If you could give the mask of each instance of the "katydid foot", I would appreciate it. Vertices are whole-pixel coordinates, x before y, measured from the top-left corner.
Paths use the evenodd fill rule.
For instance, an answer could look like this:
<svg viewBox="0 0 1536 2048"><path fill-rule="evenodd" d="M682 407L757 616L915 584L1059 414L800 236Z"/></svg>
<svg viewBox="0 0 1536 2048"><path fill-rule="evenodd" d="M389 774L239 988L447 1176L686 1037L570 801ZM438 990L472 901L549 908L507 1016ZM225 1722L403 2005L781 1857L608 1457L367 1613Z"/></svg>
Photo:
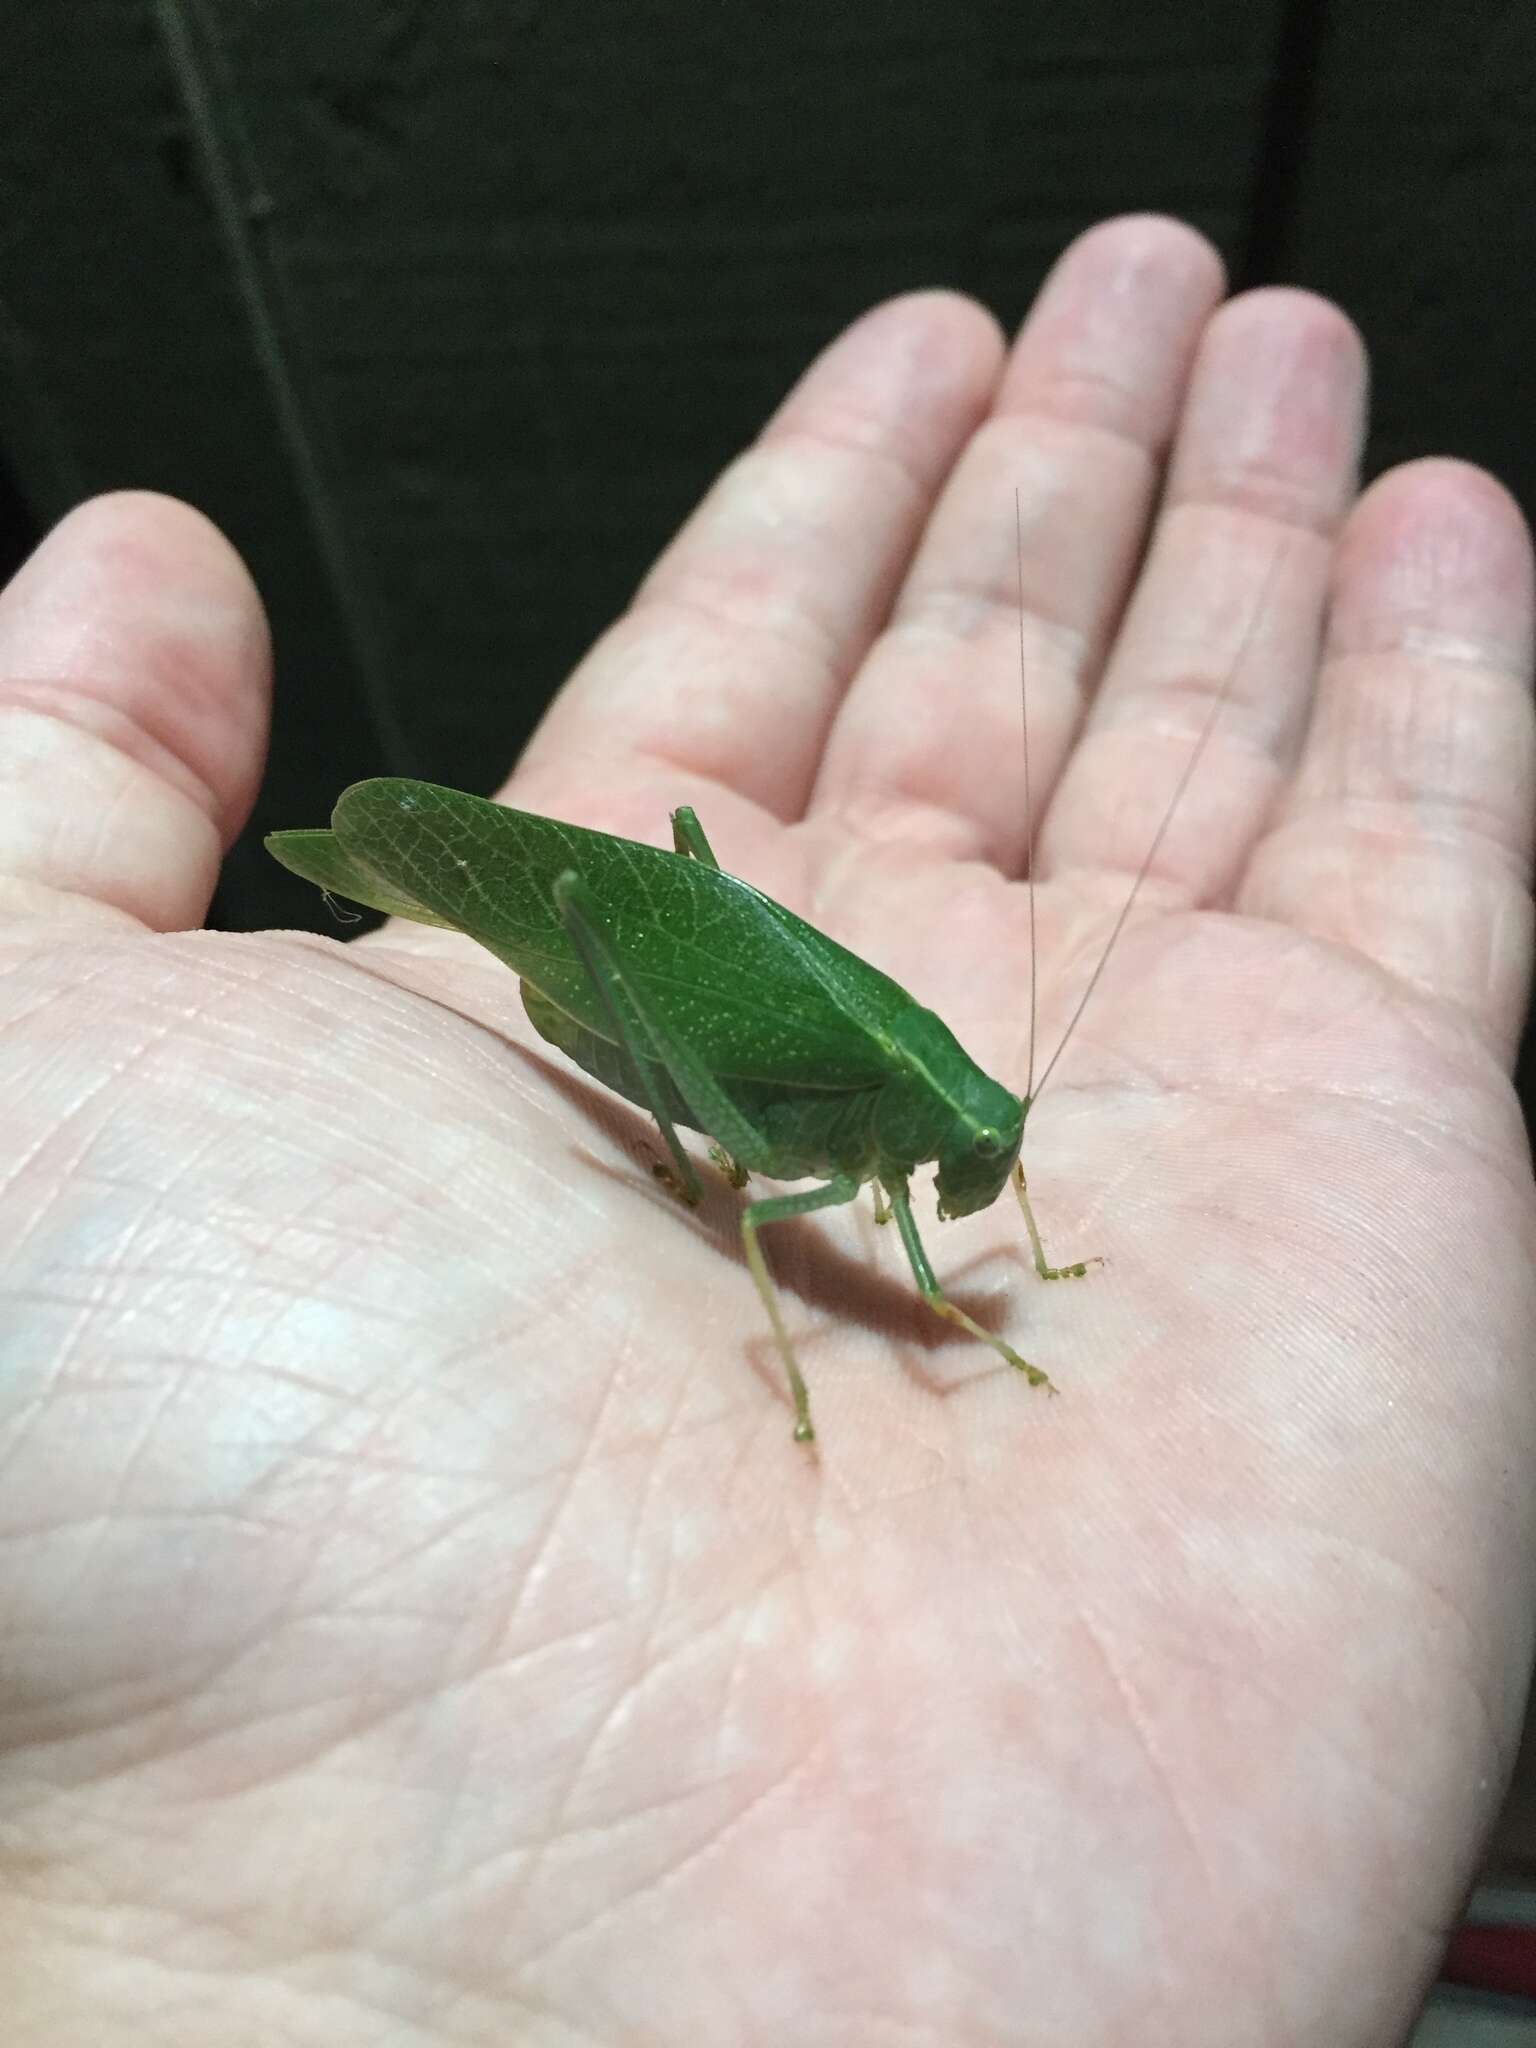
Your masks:
<svg viewBox="0 0 1536 2048"><path fill-rule="evenodd" d="M709 1147L709 1156L732 1188L741 1189L747 1186L749 1179L748 1170L721 1145L712 1142Z"/></svg>

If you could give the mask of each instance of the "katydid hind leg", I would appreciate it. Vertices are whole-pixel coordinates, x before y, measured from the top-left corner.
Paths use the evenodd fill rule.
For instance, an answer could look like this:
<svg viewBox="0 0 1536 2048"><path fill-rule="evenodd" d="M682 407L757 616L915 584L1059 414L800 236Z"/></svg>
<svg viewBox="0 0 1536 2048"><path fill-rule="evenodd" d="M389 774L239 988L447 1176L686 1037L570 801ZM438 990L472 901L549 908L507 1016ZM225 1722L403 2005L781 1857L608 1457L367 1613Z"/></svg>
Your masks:
<svg viewBox="0 0 1536 2048"><path fill-rule="evenodd" d="M698 1199L699 1183L665 1105L650 1079L650 1060L658 1061L704 1127L717 1130L717 1147L738 1171L742 1155L757 1160L772 1152L767 1138L733 1102L691 1048L654 1016L609 946L589 891L572 870L555 881L555 900L566 929L644 1083L653 1112L684 1179ZM786 1370L795 1407L795 1441L814 1442L807 1394L756 1234L763 1224L849 1202L856 1197L860 1183L853 1176L841 1176L818 1188L752 1203L743 1214L741 1226L748 1266L770 1321ZM627 1026L617 997L624 994L650 1037L650 1048L639 1047Z"/></svg>
<svg viewBox="0 0 1536 2048"><path fill-rule="evenodd" d="M763 1225L854 1201L859 1191L859 1180L846 1175L800 1193L764 1199L750 1204L741 1217L742 1238L748 1265L772 1327L788 1380L795 1409L794 1441L808 1443L815 1439L806 1386L781 1314L774 1285L757 1237Z"/></svg>
<svg viewBox="0 0 1536 2048"><path fill-rule="evenodd" d="M652 1166L653 1175L689 1206L698 1206L703 1192L696 1170L681 1141L668 1108L653 1082L647 1050L637 1045L616 996L625 986L624 976L603 931L588 890L574 871L565 871L556 880L553 893L562 924L608 1014L618 1040L633 1063L648 1105L670 1154L674 1166Z"/></svg>
<svg viewBox="0 0 1536 2048"><path fill-rule="evenodd" d="M1027 1361L1009 1345L949 1300L939 1285L921 1241L911 1209L908 1189L904 1183L891 1183L886 1186L887 1197L920 1294L929 1308L942 1317L960 1327L990 1347L1012 1367L1025 1375L1031 1386L1042 1386L1052 1392L1056 1392L1047 1374Z"/></svg>
<svg viewBox="0 0 1536 2048"><path fill-rule="evenodd" d="M586 945L609 979L602 985L603 998L620 1029L622 1025L617 997L622 993L650 1042L644 1054L664 1071L679 1096L688 1105L694 1128L707 1133L735 1166L773 1173L779 1157L770 1138L724 1087L708 1063L654 1006L614 955L599 921L595 904L577 876L568 873L556 882L557 895L564 890L566 901L583 905ZM637 1056L640 1051L626 1031L625 1044ZM661 1124L665 1105L657 1104L657 1121Z"/></svg>
<svg viewBox="0 0 1536 2048"><path fill-rule="evenodd" d="M720 866L701 825L691 806L680 806L670 814L675 851L680 855L693 858L702 864L718 871Z"/></svg>

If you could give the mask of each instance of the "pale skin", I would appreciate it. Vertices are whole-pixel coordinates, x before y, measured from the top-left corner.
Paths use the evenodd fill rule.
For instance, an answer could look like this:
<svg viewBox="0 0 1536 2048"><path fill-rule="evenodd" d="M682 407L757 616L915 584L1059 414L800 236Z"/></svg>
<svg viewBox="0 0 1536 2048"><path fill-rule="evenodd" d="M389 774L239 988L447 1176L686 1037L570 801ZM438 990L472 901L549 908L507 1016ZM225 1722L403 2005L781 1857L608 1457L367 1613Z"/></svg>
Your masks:
<svg viewBox="0 0 1536 2048"><path fill-rule="evenodd" d="M792 1444L784 1384L719 1178L696 1216L656 1186L645 1120L562 1065L525 1025L511 976L467 942L406 926L360 941L196 931L261 769L268 657L258 600L232 551L192 509L148 496L98 500L63 522L0 600L0 1443L0 1966L13 2048L497 2044L1344 2048L1401 2041L1478 1859L1518 1734L1532 1614L1536 1202L1509 1073L1530 972L1531 562L1519 514L1490 477L1448 460L1410 464L1356 495L1363 356L1343 316L1299 292L1221 299L1212 251L1172 222L1128 219L1072 246L1011 351L976 305L933 293L881 307L824 354L577 673L503 793L515 803L668 845L668 809L692 803L722 861L863 953L939 1010L990 1073L1022 1087L1026 1022L1012 491L1019 484L1040 847L1041 1046L1052 1048L1218 684L1247 644L1228 706L1130 930L1025 1136L1031 1187L1052 1257L1109 1261L1071 1284L1038 1281L1014 1203L924 1232L941 1281L1057 1383L1054 1401L924 1310L868 1204L764 1233L818 1421L815 1452Z"/></svg>

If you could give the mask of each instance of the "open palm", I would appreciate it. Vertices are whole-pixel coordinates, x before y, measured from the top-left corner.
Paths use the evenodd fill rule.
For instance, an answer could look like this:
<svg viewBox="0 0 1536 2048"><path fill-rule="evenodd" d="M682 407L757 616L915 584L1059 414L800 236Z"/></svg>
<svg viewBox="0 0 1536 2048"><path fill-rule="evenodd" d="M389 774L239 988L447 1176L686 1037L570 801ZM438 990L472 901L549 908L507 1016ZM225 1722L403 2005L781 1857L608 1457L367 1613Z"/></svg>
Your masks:
<svg viewBox="0 0 1536 2048"><path fill-rule="evenodd" d="M1412 465L1354 500L1364 370L1348 324L1303 294L1257 293L1220 310L1216 260L1188 230L1139 219L1101 228L1068 251L1009 358L985 315L940 294L893 303L845 334L711 497L565 692L504 794L520 805L668 844L667 810L691 801L724 864L813 919L936 1007L988 1071L1022 1091L1031 1036L1012 492L1019 489L1038 848L1039 1050L1054 1050L1220 688L1230 692L1122 940L1027 1129L1025 1163L1052 1255L1107 1259L1084 1281L1039 1283L1013 1205L924 1233L953 1296L1052 1373L1054 1402L927 1313L869 1207L777 1227L766 1240L815 1405L820 1445L801 1450L724 1185L688 1215L646 1172L656 1134L532 1035L506 972L463 940L400 925L354 943L190 931L259 768L264 642L239 565L194 514L154 498L100 500L54 534L0 604L0 772L14 792L0 893L0 1281L2 1962L26 2043L910 2044L1368 2044L1400 2039L1470 1871L1519 1725L1532 1607L1533 1187L1507 1071L1529 975L1530 569L1519 516L1488 477L1447 462Z"/></svg>

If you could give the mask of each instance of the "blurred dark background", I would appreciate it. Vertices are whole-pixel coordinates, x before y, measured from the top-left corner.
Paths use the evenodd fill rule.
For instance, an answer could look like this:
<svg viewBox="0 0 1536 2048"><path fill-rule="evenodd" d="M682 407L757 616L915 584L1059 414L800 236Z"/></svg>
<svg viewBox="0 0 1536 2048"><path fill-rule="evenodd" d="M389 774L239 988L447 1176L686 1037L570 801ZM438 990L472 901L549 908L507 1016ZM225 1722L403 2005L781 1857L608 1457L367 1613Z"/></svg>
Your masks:
<svg viewBox="0 0 1536 2048"><path fill-rule="evenodd" d="M497 779L567 668L625 599L651 555L823 341L877 298L915 285L953 284L1016 322L1049 262L1084 225L1125 208L1169 209L1214 237L1239 283L1292 280L1336 295L1365 331L1378 377L1372 470L1417 452L1450 451L1490 464L1531 504L1536 497L1536 420L1526 380L1536 327L1536 9L1478 0L1436 10L1253 0L1243 8L1025 0L869 0L855 8L803 0L35 0L0 21L0 559L12 567L41 529L88 492L134 483L188 497L230 533L257 575L276 628L277 690L273 761L257 817L225 869L217 922L325 924L319 898L260 854L263 829L323 819L343 783L388 768L484 789Z"/></svg>

